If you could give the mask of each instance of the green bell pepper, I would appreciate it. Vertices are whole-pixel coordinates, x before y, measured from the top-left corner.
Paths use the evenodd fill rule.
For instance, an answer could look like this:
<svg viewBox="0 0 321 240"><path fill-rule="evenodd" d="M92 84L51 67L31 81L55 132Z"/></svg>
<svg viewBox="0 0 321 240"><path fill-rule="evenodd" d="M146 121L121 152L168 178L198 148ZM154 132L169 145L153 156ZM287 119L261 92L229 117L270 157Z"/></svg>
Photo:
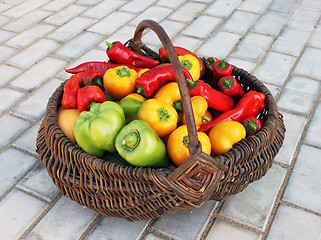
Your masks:
<svg viewBox="0 0 321 240"><path fill-rule="evenodd" d="M112 152L116 152L115 143L116 136L125 124L125 117L124 112L120 105L114 102L110 101L106 101L102 103L96 103L91 106L89 112L83 111L76 120L74 126L74 133L77 144L86 152L91 155L98 157L102 157L105 151Z"/></svg>
<svg viewBox="0 0 321 240"><path fill-rule="evenodd" d="M121 99L120 104L124 111L126 120L126 123L128 123L136 119L137 113L140 107L145 100L146 99L142 96L136 93L132 93Z"/></svg>
<svg viewBox="0 0 321 240"><path fill-rule="evenodd" d="M141 120L133 120L122 129L117 136L115 145L118 152L120 156L124 158L126 161L135 166L144 167L163 168L169 166L169 160L167 156L165 144L163 142L154 130L150 126L149 124Z"/></svg>

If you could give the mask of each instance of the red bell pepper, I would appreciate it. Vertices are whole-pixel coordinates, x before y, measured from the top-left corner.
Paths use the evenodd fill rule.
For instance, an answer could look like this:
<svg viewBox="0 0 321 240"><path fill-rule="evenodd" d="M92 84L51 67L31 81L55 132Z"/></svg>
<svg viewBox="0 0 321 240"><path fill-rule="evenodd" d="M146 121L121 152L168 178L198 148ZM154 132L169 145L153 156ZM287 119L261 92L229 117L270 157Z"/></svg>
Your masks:
<svg viewBox="0 0 321 240"><path fill-rule="evenodd" d="M223 93L216 90L203 81L202 80L194 81L187 79L188 84L189 82L190 95L193 96L201 96L205 98L207 102L209 107L221 112L224 112L230 110L234 107L234 102L233 98L230 97Z"/></svg>
<svg viewBox="0 0 321 240"><path fill-rule="evenodd" d="M80 72L72 76L66 83L64 87L64 89L62 101L62 106L65 108L77 108L77 95L80 88L87 85L96 85L100 88L103 88L103 76L100 72L96 71L88 71L86 72Z"/></svg>
<svg viewBox="0 0 321 240"><path fill-rule="evenodd" d="M259 112L263 111L265 107L265 95L262 93L251 90L243 96L235 107L235 108L232 109L223 113L216 117L209 123L203 125L197 130L200 132L204 132L208 134L211 129L219 122L224 121L236 121L241 123L245 118L252 116L257 116Z"/></svg>
<svg viewBox="0 0 321 240"><path fill-rule="evenodd" d="M248 117L243 120L242 123L246 130L247 135L249 136L253 135L262 129L263 125L264 125L265 121L264 119L258 119L257 117L251 116L252 117Z"/></svg>
<svg viewBox="0 0 321 240"><path fill-rule="evenodd" d="M106 41L106 43L108 47L106 51L107 54L110 59L116 63L123 64L127 64L132 65L136 67L148 68L152 68L158 65L159 65L159 61L154 59L143 56L133 51L118 41L111 43L110 43Z"/></svg>
<svg viewBox="0 0 321 240"><path fill-rule="evenodd" d="M227 62L226 61L224 58L223 60L215 62L213 65L213 83L211 84L215 89L218 85L219 80L222 78L222 77L232 75L232 72L233 66Z"/></svg>
<svg viewBox="0 0 321 240"><path fill-rule="evenodd" d="M67 69L65 69L66 72L74 74L81 72L90 71L97 71L102 73L103 76L108 69L113 68L120 66L125 66L138 72L142 69L141 68L137 68L131 65L125 64L118 64L106 62L94 61L92 62L86 62L79 65L73 68Z"/></svg>
<svg viewBox="0 0 321 240"><path fill-rule="evenodd" d="M88 111L92 102L99 103L101 103L106 101L106 98L101 88L97 87L99 86L91 85L93 86L86 86L80 89L79 90L77 96L77 104L79 112L80 113L83 111Z"/></svg>
<svg viewBox="0 0 321 240"><path fill-rule="evenodd" d="M245 95L244 89L242 87L233 76L224 76L226 77L222 77L218 83L218 88L224 93L229 96L233 97L237 100L241 98Z"/></svg>
<svg viewBox="0 0 321 240"><path fill-rule="evenodd" d="M154 92L156 90L167 82L172 81L176 81L176 77L174 73L174 71L171 65L160 65L158 66L153 68L143 73L140 77L135 80L137 91L139 93L145 96L146 97L150 97ZM186 78L188 78L192 79L192 77L188 70L184 68L182 68L183 71Z"/></svg>
<svg viewBox="0 0 321 240"><path fill-rule="evenodd" d="M174 46L174 48L178 56L183 56L187 54L189 54L193 56L199 61L200 65L200 77L201 77L205 74L206 68L205 70L205 66L202 60L194 53L190 51L189 50L182 47ZM159 48L159 53L160 61L164 63L166 62L170 62L169 59L168 55L164 47L160 47L162 48Z"/></svg>

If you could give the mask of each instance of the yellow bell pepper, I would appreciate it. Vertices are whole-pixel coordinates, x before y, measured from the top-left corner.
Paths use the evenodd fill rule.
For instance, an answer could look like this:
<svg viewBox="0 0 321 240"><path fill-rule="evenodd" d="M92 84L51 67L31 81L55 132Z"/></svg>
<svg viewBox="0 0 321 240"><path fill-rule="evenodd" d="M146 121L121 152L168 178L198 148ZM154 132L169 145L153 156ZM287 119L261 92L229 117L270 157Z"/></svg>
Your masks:
<svg viewBox="0 0 321 240"><path fill-rule="evenodd" d="M154 98L166 104L173 106L178 113L182 112L183 110L182 108L181 97L179 89L177 82L171 82L161 87L157 93Z"/></svg>
<svg viewBox="0 0 321 240"><path fill-rule="evenodd" d="M188 134L187 127L186 125L182 125L172 132L168 139L167 146L167 151L169 156L172 160L176 166L179 166L188 159L190 155L188 150L189 140ZM197 132L198 138L201 144L203 152L209 155L211 154L211 145L209 137L204 133L202 132Z"/></svg>
<svg viewBox="0 0 321 240"><path fill-rule="evenodd" d="M209 137L211 142L212 153L216 154L214 155L219 155L224 153L230 150L233 146L233 145L246 137L246 132L245 128L241 123L234 121L223 121L218 123L211 129L209 133Z"/></svg>
<svg viewBox="0 0 321 240"><path fill-rule="evenodd" d="M205 114L208 108L208 106L207 102L204 97L199 96L195 96L191 98L192 108L193 110L196 127L197 129L201 126L203 119L210 121ZM183 119L183 124L186 124L186 119L184 114Z"/></svg>
<svg viewBox="0 0 321 240"><path fill-rule="evenodd" d="M119 67L112 68L106 71L103 78L104 86L104 87L107 93L112 97L116 99L121 99L127 95L136 91L135 82L135 81L138 76L137 72L136 71L125 66L117 66Z"/></svg>
<svg viewBox="0 0 321 240"><path fill-rule="evenodd" d="M170 105L164 103L156 99L148 99L143 103L138 111L137 115L137 119L142 120L148 123L157 133L161 137L168 135L177 128L178 115L175 109Z"/></svg>
<svg viewBox="0 0 321 240"><path fill-rule="evenodd" d="M182 67L183 67L189 71L193 78L193 81L195 81L199 80L200 76L200 64L197 58L193 56L190 54L185 54L187 55L179 56L178 57L179 59Z"/></svg>

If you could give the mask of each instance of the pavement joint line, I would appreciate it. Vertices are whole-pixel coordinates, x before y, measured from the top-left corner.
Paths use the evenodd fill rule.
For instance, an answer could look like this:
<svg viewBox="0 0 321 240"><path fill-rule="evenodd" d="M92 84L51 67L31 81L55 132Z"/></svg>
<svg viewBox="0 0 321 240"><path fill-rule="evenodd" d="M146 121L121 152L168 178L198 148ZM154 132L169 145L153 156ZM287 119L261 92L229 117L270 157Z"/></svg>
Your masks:
<svg viewBox="0 0 321 240"><path fill-rule="evenodd" d="M312 214L316 215L317 216L321 217L321 213L316 212L300 206L293 203L287 202L289 201L281 200L280 199L280 204L283 204L296 209Z"/></svg>
<svg viewBox="0 0 321 240"><path fill-rule="evenodd" d="M102 215L98 213L97 213L93 219L92 220L87 227L88 228L85 228L79 239L80 240L82 240L86 238L86 237L90 232L102 218Z"/></svg>

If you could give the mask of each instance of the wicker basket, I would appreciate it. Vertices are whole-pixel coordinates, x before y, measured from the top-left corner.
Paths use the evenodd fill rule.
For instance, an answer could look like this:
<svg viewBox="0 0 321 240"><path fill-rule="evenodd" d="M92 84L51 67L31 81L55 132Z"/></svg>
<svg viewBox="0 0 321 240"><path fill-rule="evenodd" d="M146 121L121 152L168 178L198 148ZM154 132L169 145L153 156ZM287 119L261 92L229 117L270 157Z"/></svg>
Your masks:
<svg viewBox="0 0 321 240"><path fill-rule="evenodd" d="M58 87L49 100L44 119L39 130L37 140L37 151L50 176L63 195L106 216L119 217L132 221L156 218L163 214L196 208L202 205L210 199L225 200L231 195L242 191L252 182L257 180L264 176L270 167L284 140L285 130L282 116L278 111L274 98L266 87L252 75L241 69L234 67L233 74L245 88L265 93L266 99L266 122L262 130L236 144L229 152L214 158L202 152L197 136L189 93L183 72L173 46L164 30L155 21L145 20L138 25L133 39L129 43L129 47L138 53L152 55L154 54L140 41L144 29L149 28L156 33L169 55L181 92L184 111L186 116L190 141L189 149L191 157L178 168L172 166L167 171L124 165L119 155L115 154L109 154L105 157L108 161L88 155L77 146L70 142L58 125L57 120L57 110L60 105L63 93L64 82Z"/></svg>

